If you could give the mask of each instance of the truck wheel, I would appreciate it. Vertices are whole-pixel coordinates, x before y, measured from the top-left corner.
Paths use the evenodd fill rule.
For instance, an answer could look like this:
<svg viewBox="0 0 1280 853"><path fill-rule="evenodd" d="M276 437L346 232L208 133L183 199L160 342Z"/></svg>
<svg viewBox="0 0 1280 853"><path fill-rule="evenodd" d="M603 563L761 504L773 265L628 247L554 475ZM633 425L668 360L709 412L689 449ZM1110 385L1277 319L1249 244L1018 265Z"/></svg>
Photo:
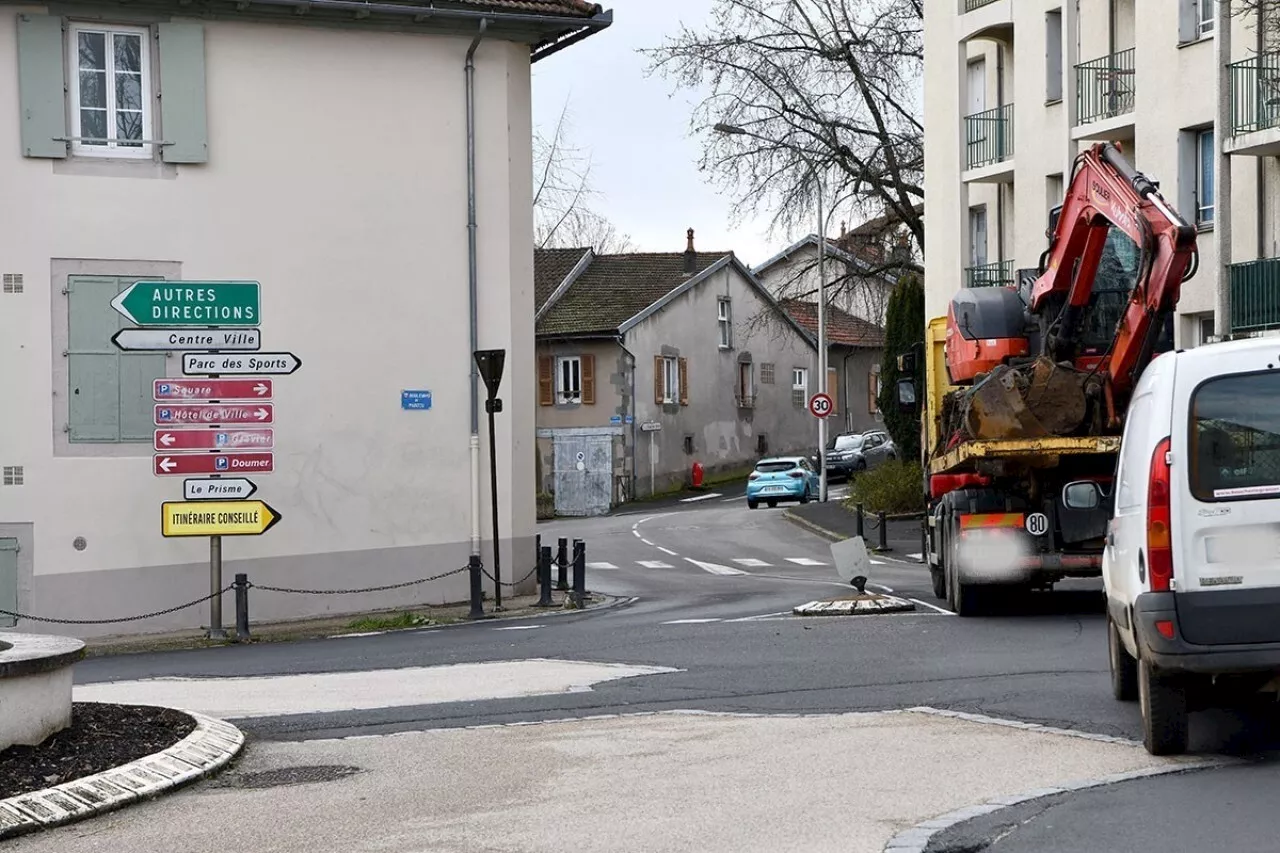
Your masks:
<svg viewBox="0 0 1280 853"><path fill-rule="evenodd" d="M1138 682L1137 663L1129 654L1121 642L1117 628L1108 614L1108 643L1112 691L1115 699L1122 701L1135 701L1138 697Z"/></svg>
<svg viewBox="0 0 1280 853"><path fill-rule="evenodd" d="M962 583L959 579L959 536L958 521L953 514L948 513L946 521L947 535L945 554L946 581L949 607L960 617L972 617L980 614L983 604L986 590L979 585Z"/></svg>
<svg viewBox="0 0 1280 853"><path fill-rule="evenodd" d="M1146 660L1138 660L1137 677L1142 718L1144 746L1151 755L1162 756L1183 754L1187 751L1189 736L1187 698L1183 685L1155 672Z"/></svg>

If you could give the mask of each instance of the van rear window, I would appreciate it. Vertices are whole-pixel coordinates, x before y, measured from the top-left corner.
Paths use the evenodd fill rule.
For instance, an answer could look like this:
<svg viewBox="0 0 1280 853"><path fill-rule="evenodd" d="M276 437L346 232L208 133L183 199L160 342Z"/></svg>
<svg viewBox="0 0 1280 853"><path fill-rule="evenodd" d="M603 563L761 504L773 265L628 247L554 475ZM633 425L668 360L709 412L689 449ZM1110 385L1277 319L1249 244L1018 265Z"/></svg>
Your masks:
<svg viewBox="0 0 1280 853"><path fill-rule="evenodd" d="M1191 411L1191 491L1201 501L1239 500L1257 498L1280 498L1280 370L1262 373L1234 375L1212 380L1199 387L1193 396Z"/></svg>

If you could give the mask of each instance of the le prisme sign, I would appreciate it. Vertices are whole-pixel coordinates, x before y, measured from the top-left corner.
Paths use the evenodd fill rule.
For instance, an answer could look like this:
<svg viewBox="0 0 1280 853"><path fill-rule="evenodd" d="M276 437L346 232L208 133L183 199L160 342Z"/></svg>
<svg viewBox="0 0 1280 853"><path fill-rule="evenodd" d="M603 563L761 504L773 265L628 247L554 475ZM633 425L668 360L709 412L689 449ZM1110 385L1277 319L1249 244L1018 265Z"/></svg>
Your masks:
<svg viewBox="0 0 1280 853"><path fill-rule="evenodd" d="M260 283L252 281L144 281L134 282L112 300L111 305L119 313L137 326L197 327L203 326L258 327L261 321L260 298Z"/></svg>

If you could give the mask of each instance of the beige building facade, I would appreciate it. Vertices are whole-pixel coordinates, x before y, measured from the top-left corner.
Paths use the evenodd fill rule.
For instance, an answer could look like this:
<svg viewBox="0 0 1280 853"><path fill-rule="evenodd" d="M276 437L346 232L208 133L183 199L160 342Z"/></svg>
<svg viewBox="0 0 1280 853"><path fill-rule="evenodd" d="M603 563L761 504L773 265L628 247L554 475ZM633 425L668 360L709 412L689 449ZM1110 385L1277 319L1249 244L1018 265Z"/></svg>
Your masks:
<svg viewBox="0 0 1280 853"><path fill-rule="evenodd" d="M512 13L523 5L496 0L413 15L413 3L358 16L338 3L211 3L198 19L180 2L0 5L0 124L0 274L0 468L0 609L63 619L108 619L168 608L210 592L210 540L161 537L161 502L183 499L183 479L154 474L152 380L183 375L181 354L121 353L110 337L129 323L109 303L136 279L260 281L262 351L293 352L304 362L298 373L274 378L274 473L250 475L282 520L262 536L223 538L224 582L243 571L256 584L312 589L363 588L421 579L466 566L478 542L486 569L492 561L487 452L483 408L473 438L472 348L507 350L502 413L497 419L498 513L506 579L532 563L535 516L530 63L560 38L607 26L608 15L586 2L536 3L547 14ZM468 598L466 571L432 582L359 595L291 595L254 591L252 617L280 619ZM85 635L207 626L208 606L203 605L135 622L72 627L19 619L18 630L56 630ZM474 304L469 293L467 93L463 69L473 49L477 271ZM404 408L404 390L431 391L431 409ZM479 340L470 340L468 316L475 304Z"/></svg>
<svg viewBox="0 0 1280 853"><path fill-rule="evenodd" d="M1215 335L1254 333L1280 326L1280 57L1252 15L1233 14L1241 4L1213 0L930 0L925 20L926 308L928 316L942 316L957 288L1012 283L1036 274L1040 255L1046 249L1050 210L1063 201L1076 154L1098 141L1119 142L1135 167L1160 183L1162 193L1199 232L1199 271L1183 287L1173 334L1178 347L1197 346Z"/></svg>

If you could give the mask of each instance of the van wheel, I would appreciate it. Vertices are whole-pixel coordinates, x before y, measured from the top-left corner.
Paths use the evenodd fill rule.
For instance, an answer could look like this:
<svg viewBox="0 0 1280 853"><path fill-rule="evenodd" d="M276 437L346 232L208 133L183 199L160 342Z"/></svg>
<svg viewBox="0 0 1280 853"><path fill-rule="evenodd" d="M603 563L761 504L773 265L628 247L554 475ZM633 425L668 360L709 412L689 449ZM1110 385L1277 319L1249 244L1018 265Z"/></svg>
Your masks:
<svg viewBox="0 0 1280 853"><path fill-rule="evenodd" d="M1114 698L1121 701L1134 701L1139 697L1137 663L1129 654L1122 644L1117 628L1108 614L1108 644L1112 690Z"/></svg>
<svg viewBox="0 0 1280 853"><path fill-rule="evenodd" d="M1149 753L1156 756L1179 755L1185 753L1188 747L1189 733L1187 699L1183 686L1174 680L1156 673L1146 660L1138 660L1137 675L1139 698L1142 715L1144 746Z"/></svg>

